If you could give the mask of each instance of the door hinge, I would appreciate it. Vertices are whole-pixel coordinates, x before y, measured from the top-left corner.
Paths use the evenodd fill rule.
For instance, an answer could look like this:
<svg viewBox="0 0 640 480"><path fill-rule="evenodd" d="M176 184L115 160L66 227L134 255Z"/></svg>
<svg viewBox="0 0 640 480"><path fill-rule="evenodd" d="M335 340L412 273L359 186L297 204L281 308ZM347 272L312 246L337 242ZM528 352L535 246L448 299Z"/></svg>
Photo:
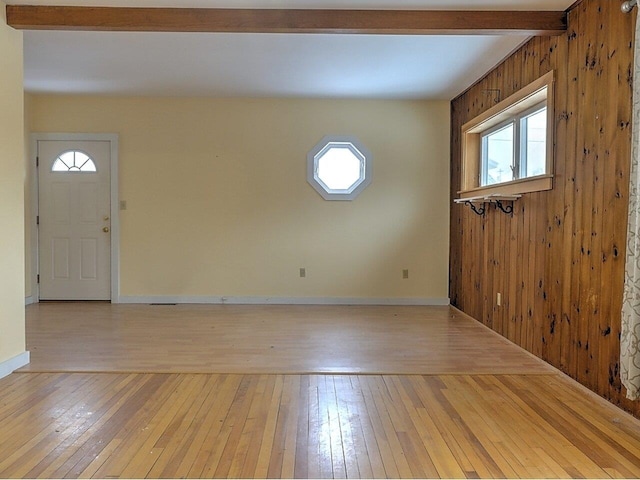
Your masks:
<svg viewBox="0 0 640 480"><path fill-rule="evenodd" d="M40 223L39 218L39 214L36 218L36 225L39 225Z"/></svg>
<svg viewBox="0 0 640 480"><path fill-rule="evenodd" d="M39 158L37 155L36 160L36 167L39 167Z"/></svg>
<svg viewBox="0 0 640 480"><path fill-rule="evenodd" d="M37 282L39 285L40 281L40 274L37 274Z"/></svg>

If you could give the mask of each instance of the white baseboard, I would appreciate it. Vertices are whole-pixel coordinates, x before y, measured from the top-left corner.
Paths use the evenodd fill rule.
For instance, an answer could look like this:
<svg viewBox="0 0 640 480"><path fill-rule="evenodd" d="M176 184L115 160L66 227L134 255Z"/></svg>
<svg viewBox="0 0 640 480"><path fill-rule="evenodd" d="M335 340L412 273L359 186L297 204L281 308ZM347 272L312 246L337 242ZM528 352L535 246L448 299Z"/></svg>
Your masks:
<svg viewBox="0 0 640 480"><path fill-rule="evenodd" d="M355 297L259 297L237 296L119 296L119 303L130 304L224 304L247 305L353 305L428 306L438 306L449 305L449 298L377 298Z"/></svg>
<svg viewBox="0 0 640 480"><path fill-rule="evenodd" d="M36 303L36 302L33 296L30 296L25 298L25 306L27 306Z"/></svg>
<svg viewBox="0 0 640 480"><path fill-rule="evenodd" d="M27 351L5 361L0 363L0 378L6 377L14 371L26 365L30 362L30 353L31 352Z"/></svg>

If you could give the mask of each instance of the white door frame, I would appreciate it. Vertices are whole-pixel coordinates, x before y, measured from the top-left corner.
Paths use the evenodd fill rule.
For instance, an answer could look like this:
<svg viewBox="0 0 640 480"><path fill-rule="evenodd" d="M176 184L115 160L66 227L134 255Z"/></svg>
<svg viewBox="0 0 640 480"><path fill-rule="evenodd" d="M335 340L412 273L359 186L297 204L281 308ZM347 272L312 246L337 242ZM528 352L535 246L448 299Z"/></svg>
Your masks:
<svg viewBox="0 0 640 480"><path fill-rule="evenodd" d="M119 249L120 227L119 223L118 152L118 134L70 133L31 133L30 138L30 148L31 158L29 175L31 188L31 206L30 219L32 230L30 250L32 255L31 270L32 290L33 301L38 302L40 297L39 286L37 279L39 271L39 235L37 221L39 213L39 199L38 172L37 167L38 141L108 141L110 145L110 162L111 182L110 186L111 246L111 303L120 303L120 272L119 268L120 260Z"/></svg>

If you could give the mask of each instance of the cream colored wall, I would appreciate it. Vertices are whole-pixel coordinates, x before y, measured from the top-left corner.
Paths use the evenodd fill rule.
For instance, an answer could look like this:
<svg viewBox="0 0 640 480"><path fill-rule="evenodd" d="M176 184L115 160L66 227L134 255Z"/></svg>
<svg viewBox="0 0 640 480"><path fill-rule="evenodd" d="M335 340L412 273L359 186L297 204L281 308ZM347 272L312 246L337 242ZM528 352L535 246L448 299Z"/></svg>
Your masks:
<svg viewBox="0 0 640 480"><path fill-rule="evenodd" d="M23 77L23 53L22 34L6 26L5 5L0 3L0 173L0 363L25 352L24 261L24 159Z"/></svg>
<svg viewBox="0 0 640 480"><path fill-rule="evenodd" d="M120 134L120 199L127 202L127 209L121 212L121 296L258 296L297 297L444 298L448 297L449 102L270 99L132 98L35 95L32 99L31 130L35 132L115 132ZM306 153L326 134L355 135L374 155L372 184L353 202L324 201L306 181ZM410 279L402 280L402 269L410 269ZM306 268L307 278L299 278L299 267Z"/></svg>

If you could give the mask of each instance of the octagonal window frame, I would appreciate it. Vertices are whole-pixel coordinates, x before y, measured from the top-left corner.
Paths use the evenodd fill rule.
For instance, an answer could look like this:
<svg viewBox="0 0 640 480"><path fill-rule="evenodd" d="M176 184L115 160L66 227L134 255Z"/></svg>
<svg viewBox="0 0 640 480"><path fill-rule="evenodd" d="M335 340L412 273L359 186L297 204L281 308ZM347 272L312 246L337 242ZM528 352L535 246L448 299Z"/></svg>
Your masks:
<svg viewBox="0 0 640 480"><path fill-rule="evenodd" d="M372 155L368 149L356 138L352 136L326 135L307 153L307 182L326 200L349 201L354 199L371 183L372 177ZM360 178L347 189L333 189L326 185L318 175L318 168L320 159L332 148L346 148L350 150L354 156L360 160Z"/></svg>

